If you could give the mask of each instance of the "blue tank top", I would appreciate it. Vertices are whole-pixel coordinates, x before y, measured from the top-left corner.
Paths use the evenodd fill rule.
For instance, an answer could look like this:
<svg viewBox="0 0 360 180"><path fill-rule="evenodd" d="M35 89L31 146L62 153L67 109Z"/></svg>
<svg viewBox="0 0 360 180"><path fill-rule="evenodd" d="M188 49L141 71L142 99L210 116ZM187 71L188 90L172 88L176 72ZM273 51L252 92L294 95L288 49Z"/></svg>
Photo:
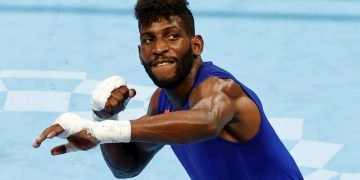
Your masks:
<svg viewBox="0 0 360 180"><path fill-rule="evenodd" d="M264 113L261 102L255 93L238 81L228 72L214 65L210 62L204 62L201 66L197 74L193 85L193 89L209 77L217 77L223 79L231 79L238 83L247 94L256 104L261 114L261 125L256 135L251 140L244 142L234 142L228 141L220 137L213 139L200 142L187 144L171 145L172 149L192 180L227 180L258 179L262 180L266 179L273 180L302 179L303 178L295 162L273 129ZM158 102L158 113L172 112L174 109L163 90L161 90ZM187 100L184 109L190 109L189 104L189 100Z"/></svg>

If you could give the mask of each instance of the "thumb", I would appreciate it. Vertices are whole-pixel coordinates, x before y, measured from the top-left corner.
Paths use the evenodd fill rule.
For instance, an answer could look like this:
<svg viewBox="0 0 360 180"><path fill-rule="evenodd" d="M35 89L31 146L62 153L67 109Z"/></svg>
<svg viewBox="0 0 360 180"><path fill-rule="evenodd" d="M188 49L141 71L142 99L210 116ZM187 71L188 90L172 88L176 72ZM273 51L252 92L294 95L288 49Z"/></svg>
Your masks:
<svg viewBox="0 0 360 180"><path fill-rule="evenodd" d="M69 142L67 144L63 144L55 147L51 150L51 155L55 156L58 155L64 154L66 153L75 152L79 150L80 149L76 147L73 143Z"/></svg>
<svg viewBox="0 0 360 180"><path fill-rule="evenodd" d="M131 88L130 90L129 88L129 98L133 98L136 94L136 90Z"/></svg>

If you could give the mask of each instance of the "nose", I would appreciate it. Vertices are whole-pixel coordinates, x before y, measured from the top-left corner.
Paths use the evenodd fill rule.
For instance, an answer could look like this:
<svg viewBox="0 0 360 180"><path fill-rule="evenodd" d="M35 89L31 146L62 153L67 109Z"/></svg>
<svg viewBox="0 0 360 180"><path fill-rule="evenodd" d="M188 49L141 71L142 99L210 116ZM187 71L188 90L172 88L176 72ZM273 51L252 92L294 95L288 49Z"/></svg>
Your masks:
<svg viewBox="0 0 360 180"><path fill-rule="evenodd" d="M160 55L169 51L169 48L167 43L165 43L167 42L161 39L157 39L154 44L153 53L153 54L158 55Z"/></svg>

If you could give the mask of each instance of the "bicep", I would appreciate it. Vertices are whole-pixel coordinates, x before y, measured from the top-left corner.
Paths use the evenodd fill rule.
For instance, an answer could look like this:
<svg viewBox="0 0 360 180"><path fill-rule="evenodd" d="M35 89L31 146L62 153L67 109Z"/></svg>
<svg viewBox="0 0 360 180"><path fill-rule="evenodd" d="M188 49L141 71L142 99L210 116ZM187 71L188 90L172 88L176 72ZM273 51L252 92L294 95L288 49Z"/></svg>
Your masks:
<svg viewBox="0 0 360 180"><path fill-rule="evenodd" d="M209 113L209 121L215 124L219 132L227 123L228 123L233 119L235 112L235 103L234 99L227 93L228 84L222 80L216 78L212 78L203 82L199 87L195 89L190 98L190 102L191 110L198 111L204 111Z"/></svg>
<svg viewBox="0 0 360 180"><path fill-rule="evenodd" d="M259 110L257 106L253 101L244 91L239 84L229 79L225 79L211 78L205 81L208 85L202 87L197 91L198 95L195 94L194 97L193 109L207 109L211 112L212 122L215 122L217 129L218 134L226 127L227 131L225 132L228 140L241 141L248 140L255 136L260 126L261 120L261 116Z"/></svg>

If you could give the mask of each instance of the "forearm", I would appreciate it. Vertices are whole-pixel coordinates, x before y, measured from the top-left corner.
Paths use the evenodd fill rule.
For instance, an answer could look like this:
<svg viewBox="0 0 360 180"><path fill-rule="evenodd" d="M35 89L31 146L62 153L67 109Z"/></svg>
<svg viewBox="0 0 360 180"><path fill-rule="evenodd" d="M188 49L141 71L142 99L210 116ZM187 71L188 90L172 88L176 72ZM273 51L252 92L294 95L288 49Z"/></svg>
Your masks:
<svg viewBox="0 0 360 180"><path fill-rule="evenodd" d="M139 174L146 166L155 154L161 149L162 145L151 144L147 143L136 143L124 143L102 144L100 145L104 159L111 170L115 177L120 178L128 178L133 177Z"/></svg>
<svg viewBox="0 0 360 180"><path fill-rule="evenodd" d="M218 135L223 126L217 119L210 111L194 110L189 111L180 111L148 117L144 117L136 120L131 120L131 142L148 142L166 144L181 144L201 141L204 140L214 138Z"/></svg>
<svg viewBox="0 0 360 180"><path fill-rule="evenodd" d="M130 155L130 152L132 148L133 144L129 143L130 144L102 144L100 145L103 157L105 161L113 173L115 177L120 178L126 178L135 176L138 168L136 167L136 163L134 155Z"/></svg>

